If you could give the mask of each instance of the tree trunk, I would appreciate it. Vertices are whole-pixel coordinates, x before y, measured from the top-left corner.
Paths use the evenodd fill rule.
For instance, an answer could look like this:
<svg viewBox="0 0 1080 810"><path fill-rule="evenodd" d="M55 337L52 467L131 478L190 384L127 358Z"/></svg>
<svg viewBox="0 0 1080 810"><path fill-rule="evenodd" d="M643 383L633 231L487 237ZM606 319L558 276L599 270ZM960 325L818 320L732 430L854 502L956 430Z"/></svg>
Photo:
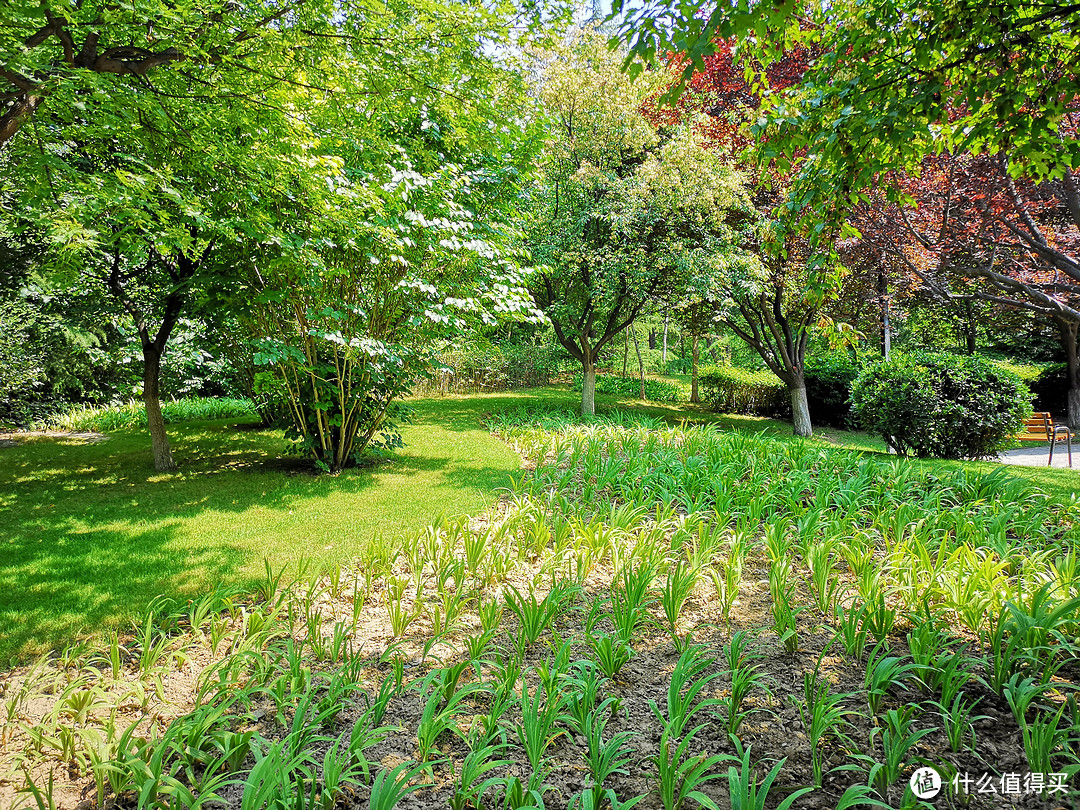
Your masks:
<svg viewBox="0 0 1080 810"><path fill-rule="evenodd" d="M143 344L144 372L144 385L143 394L152 446L152 450L155 470L161 472L171 472L177 469L171 453L171 449L160 406L159 378L161 354L155 347Z"/></svg>
<svg viewBox="0 0 1080 810"><path fill-rule="evenodd" d="M699 338L696 333L692 335L692 355L691 378L691 386L690 403L700 403L698 387L699 346Z"/></svg>
<svg viewBox="0 0 1080 810"><path fill-rule="evenodd" d="M582 400L582 416L591 416L595 415L595 397L596 373L595 360L587 356L583 363Z"/></svg>
<svg viewBox="0 0 1080 810"><path fill-rule="evenodd" d="M645 401L646 397L644 365L636 330L633 326L630 327L634 329L634 344L638 361L639 369L640 391L640 398Z"/></svg>
<svg viewBox="0 0 1080 810"><path fill-rule="evenodd" d="M1059 321L1058 324L1067 361L1067 376L1068 390L1067 397L1069 426L1074 430L1080 429L1080 358L1078 358L1078 329L1080 325L1075 322L1069 322Z"/></svg>
<svg viewBox="0 0 1080 810"><path fill-rule="evenodd" d="M667 364L668 342L668 330L669 316L665 314L664 322L662 354L663 373L667 373L666 364Z"/></svg>
<svg viewBox="0 0 1080 810"><path fill-rule="evenodd" d="M628 371L629 334L629 327L625 327L623 331L624 337L624 354L622 368L622 377L626 378Z"/></svg>
<svg viewBox="0 0 1080 810"><path fill-rule="evenodd" d="M807 393L804 380L800 378L797 382L797 386L789 386L792 404L793 416L793 427L794 435L804 437L812 437L812 428L808 404Z"/></svg>

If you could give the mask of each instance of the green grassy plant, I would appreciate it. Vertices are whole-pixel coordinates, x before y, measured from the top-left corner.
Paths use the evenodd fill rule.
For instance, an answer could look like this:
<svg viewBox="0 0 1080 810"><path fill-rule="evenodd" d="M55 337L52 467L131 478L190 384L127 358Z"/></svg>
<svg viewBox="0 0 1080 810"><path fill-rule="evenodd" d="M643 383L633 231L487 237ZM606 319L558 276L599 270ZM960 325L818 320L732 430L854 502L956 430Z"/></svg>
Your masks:
<svg viewBox="0 0 1080 810"><path fill-rule="evenodd" d="M50 418L42 427L49 429L77 432L108 432L146 426L145 404L141 401L132 399L125 403L101 406L78 406ZM161 401L162 417L166 423L176 423L209 420L233 419L258 416L250 400L233 398L185 397L185 398Z"/></svg>
<svg viewBox="0 0 1080 810"><path fill-rule="evenodd" d="M631 760L634 749L629 743L635 735L629 731L618 732L605 740L604 733L610 715L598 710L588 714L583 729L587 747L583 757L588 768L592 782L592 801L591 806L599 808L603 803L606 793L604 785L615 774L628 774L627 767Z"/></svg>
<svg viewBox="0 0 1080 810"><path fill-rule="evenodd" d="M773 628L785 650L792 655L798 650L799 642L797 626L797 616L800 610L793 605L789 596L791 583L789 565L785 558L780 558L769 568L769 581L772 604Z"/></svg>
<svg viewBox="0 0 1080 810"><path fill-rule="evenodd" d="M625 564L616 575L617 586L611 591L611 618L617 634L626 643L632 643L641 626L652 623L649 607L656 602L656 598L651 592L656 573L654 568L648 564L635 567Z"/></svg>
<svg viewBox="0 0 1080 810"><path fill-rule="evenodd" d="M868 706L872 715L877 715L882 704L891 691L899 691L907 688L908 677L916 668L915 664L909 661L905 662L901 657L889 654L889 647L882 641L870 653L865 670L864 685Z"/></svg>
<svg viewBox="0 0 1080 810"><path fill-rule="evenodd" d="M1067 760L1071 760L1065 771L1071 774L1080 773L1080 759L1075 752L1075 746L1080 743L1080 726L1075 695L1071 695L1067 701L1062 701L1056 711L1050 706L1039 705L1049 690L1049 686L1040 684L1033 678L1014 674L1004 688L1005 696L1021 729L1025 756L1032 772L1045 773L1059 772L1058 766Z"/></svg>
<svg viewBox="0 0 1080 810"><path fill-rule="evenodd" d="M453 795L449 802L450 810L465 810L484 806L483 801L485 795L497 786L506 784L504 779L489 774L513 764L511 760L495 758L506 748L505 744L493 744L484 740L478 734L469 739L469 750L462 761Z"/></svg>
<svg viewBox="0 0 1080 810"><path fill-rule="evenodd" d="M814 783L818 787L822 787L824 772L824 753L821 746L828 741L851 742L845 731L852 726L846 718L852 713L842 705L852 695L834 693L830 690L829 685L820 672L820 659L813 672L804 673L804 695L802 701L796 696L790 696L795 705L809 742Z"/></svg>
<svg viewBox="0 0 1080 810"><path fill-rule="evenodd" d="M535 592L531 588L526 595L511 584L504 593L505 604L518 620L518 645L523 649L536 644L544 633L551 629L557 617L565 611L571 599L577 595L577 586L568 583L554 584L543 599L537 599Z"/></svg>
<svg viewBox="0 0 1080 810"><path fill-rule="evenodd" d="M391 769L381 770L376 774L369 798L369 810L393 810L404 797L424 788L426 784L420 781L411 781L425 772L428 766L406 761Z"/></svg>
<svg viewBox="0 0 1080 810"><path fill-rule="evenodd" d="M463 709L463 703L473 694L485 688L479 683L470 683L458 689L454 689L447 696L447 689L436 686L428 694L417 728L418 760L422 764L428 761L438 739L446 732L452 732L465 739L465 734L458 726L456 722Z"/></svg>
<svg viewBox="0 0 1080 810"><path fill-rule="evenodd" d="M724 702L727 718L727 733L736 737L743 722L755 711L746 708L746 700L753 691L769 692L760 665L757 661L764 656L753 648L749 631L741 630L734 634L726 650L728 671L731 682L731 690Z"/></svg>
<svg viewBox="0 0 1080 810"><path fill-rule="evenodd" d="M633 647L618 634L603 634L595 635L589 634L587 638L587 642L593 654L601 672L608 678L614 678L633 655Z"/></svg>
<svg viewBox="0 0 1080 810"><path fill-rule="evenodd" d="M667 695L666 715L661 713L655 702L650 700L650 706L657 717L671 732L674 737L680 738L699 712L723 704L722 700L715 698L702 699L702 695L722 673L718 671L708 675L702 674L716 663L716 659L707 655L705 648L698 644L685 648L675 666L668 686Z"/></svg>
<svg viewBox="0 0 1080 810"><path fill-rule="evenodd" d="M864 619L868 609L865 604L860 603L846 607L837 603L835 610L835 615L838 626L837 636L841 641L848 657L859 662L863 656L867 641L867 631L864 626Z"/></svg>
<svg viewBox="0 0 1080 810"><path fill-rule="evenodd" d="M730 764L727 773L730 806L732 810L764 810L774 783L787 759L777 761L759 784L750 760L750 747L745 748L736 740L737 757L727 757L738 763L738 767ZM804 787L793 791L776 805L776 810L789 810L803 796L813 792L812 788Z"/></svg>
<svg viewBox="0 0 1080 810"><path fill-rule="evenodd" d="M684 604L696 586L698 579L698 571L692 567L681 565L674 565L668 573L661 594L661 603L666 621L666 627L677 650L685 643L679 634L679 620Z"/></svg>
<svg viewBox="0 0 1080 810"><path fill-rule="evenodd" d="M879 794L887 801L891 801L891 793L897 784L901 782L901 774L915 761L913 750L920 740L936 731L936 728L913 729L916 706L906 706L900 709L891 709L886 712L884 725L874 727L871 731L871 745L877 737L880 741L881 757L880 761L872 764L870 770L870 780ZM866 761L870 761L865 755L861 755Z"/></svg>
<svg viewBox="0 0 1080 810"><path fill-rule="evenodd" d="M689 800L710 810L720 810L718 805L700 789L703 785L723 776L715 767L731 757L725 754L703 755L690 755L690 747L695 735L703 726L699 726L689 732L678 742L667 726L662 733L658 753L652 758L657 768L659 796L664 810L681 810Z"/></svg>
<svg viewBox="0 0 1080 810"><path fill-rule="evenodd" d="M556 728L557 721L562 712L563 699L560 694L543 696L541 690L535 690L530 697L527 685L522 683L521 695L522 719L514 727L515 734L526 755L534 774L541 774L544 770L545 753L555 740L565 732Z"/></svg>

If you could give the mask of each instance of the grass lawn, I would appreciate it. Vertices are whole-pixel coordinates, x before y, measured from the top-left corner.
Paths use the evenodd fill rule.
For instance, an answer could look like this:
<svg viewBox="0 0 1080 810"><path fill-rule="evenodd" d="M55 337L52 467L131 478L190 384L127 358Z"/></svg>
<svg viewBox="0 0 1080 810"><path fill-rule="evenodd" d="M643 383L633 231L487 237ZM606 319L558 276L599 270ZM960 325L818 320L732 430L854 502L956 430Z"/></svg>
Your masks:
<svg viewBox="0 0 1080 810"><path fill-rule="evenodd" d="M224 583L248 588L263 571L265 557L277 568L307 558L318 567L354 557L363 543L377 532L394 535L419 529L441 511L466 514L481 511L520 466L520 457L480 425L483 401L418 401L415 421L404 429L405 447L390 461L335 477L311 475L297 459L280 458L285 445L280 433L234 422L198 422L169 426L180 473L162 476L152 470L147 440L141 431L120 430L98 445L87 445L68 440L38 439L0 452L0 663L56 647L83 633L124 626L160 593L185 599Z"/></svg>
<svg viewBox="0 0 1080 810"><path fill-rule="evenodd" d="M296 565L303 557L319 568L356 557L365 542L376 533L395 535L420 529L440 512L459 514L480 512L520 467L520 457L480 425L483 413L516 406L575 407L580 394L560 388L532 391L415 401L415 420L403 431L406 444L390 461L335 477L313 476L301 461L280 457L285 445L280 433L233 421L200 422L169 426L181 472L165 476L152 471L147 439L140 430L120 430L98 445L44 437L0 450L0 665L60 646L79 636L127 625L159 593L185 599L222 584L248 588L262 575L265 558L276 568ZM760 418L713 415L693 406L649 404L598 394L599 407L632 407L672 421L713 422L725 427L791 436L790 424ZM1037 483L1057 498L1070 498L1080 478L1070 470L1010 467L1009 472ZM810 440L872 452L884 451L882 443L864 434L827 430ZM957 467L961 462L917 462L941 469Z"/></svg>

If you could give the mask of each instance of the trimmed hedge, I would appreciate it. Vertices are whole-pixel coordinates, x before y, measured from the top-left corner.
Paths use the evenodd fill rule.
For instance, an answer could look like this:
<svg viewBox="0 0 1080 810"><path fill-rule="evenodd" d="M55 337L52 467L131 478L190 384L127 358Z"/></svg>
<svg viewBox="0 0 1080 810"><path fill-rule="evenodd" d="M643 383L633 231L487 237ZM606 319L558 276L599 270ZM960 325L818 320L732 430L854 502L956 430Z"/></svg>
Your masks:
<svg viewBox="0 0 1080 810"><path fill-rule="evenodd" d="M858 420L852 408L850 399L852 386L862 368L851 355L840 352L806 357L804 367L807 396L812 424L845 429L855 429L858 425Z"/></svg>
<svg viewBox="0 0 1080 810"><path fill-rule="evenodd" d="M636 398L640 396L640 378L620 375L597 373L595 392ZM645 383L646 399L656 402L672 403L688 401L689 396L687 391L677 384L665 381L646 378ZM574 389L580 391L582 387L583 374L577 373L573 379Z"/></svg>
<svg viewBox="0 0 1080 810"><path fill-rule="evenodd" d="M1016 445L1013 438L1031 412L1031 393L1019 376L979 357L947 354L917 353L900 354L868 365L855 381L852 391L853 407L866 429L881 436L900 453L949 459L989 458Z"/></svg>
<svg viewBox="0 0 1080 810"><path fill-rule="evenodd" d="M790 397L786 385L769 370L751 371L731 366L706 366L699 369L699 388L704 401L716 412L755 415L780 416L790 413Z"/></svg>
<svg viewBox="0 0 1080 810"><path fill-rule="evenodd" d="M507 344L503 345L448 347L436 354L436 371L433 377L419 381L414 387L415 394L459 394L492 392L547 385L560 372L567 361L560 348L547 345Z"/></svg>

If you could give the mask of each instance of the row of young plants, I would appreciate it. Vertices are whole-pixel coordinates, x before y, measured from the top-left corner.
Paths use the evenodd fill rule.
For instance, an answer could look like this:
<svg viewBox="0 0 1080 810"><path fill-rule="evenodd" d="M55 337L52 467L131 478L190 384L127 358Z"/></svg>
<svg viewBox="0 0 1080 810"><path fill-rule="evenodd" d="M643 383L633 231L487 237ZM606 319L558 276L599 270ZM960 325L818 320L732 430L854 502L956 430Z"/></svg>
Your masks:
<svg viewBox="0 0 1080 810"><path fill-rule="evenodd" d="M4 750L9 771L19 770L28 801L47 808L61 793L55 779L88 783L96 806L183 807L328 807L355 800L376 808L446 804L455 807L661 807L920 806L904 785L915 763L980 763L980 715L1002 705L1013 717L1009 738L1031 773L1073 773L1080 723L1073 694L1080 572L1064 538L1076 513L1002 477L961 473L936 481L903 462L878 463L845 452L695 428L672 428L622 415L586 426L560 414L498 416L494 425L538 465L515 482L497 520L439 519L417 536L367 543L354 568L286 581L270 570L255 599L220 592L182 606L158 603L129 637L111 636L105 645L80 645L4 679ZM799 751L789 757L771 756L785 710L797 719ZM800 671L798 691L781 682L777 666Z"/></svg>

